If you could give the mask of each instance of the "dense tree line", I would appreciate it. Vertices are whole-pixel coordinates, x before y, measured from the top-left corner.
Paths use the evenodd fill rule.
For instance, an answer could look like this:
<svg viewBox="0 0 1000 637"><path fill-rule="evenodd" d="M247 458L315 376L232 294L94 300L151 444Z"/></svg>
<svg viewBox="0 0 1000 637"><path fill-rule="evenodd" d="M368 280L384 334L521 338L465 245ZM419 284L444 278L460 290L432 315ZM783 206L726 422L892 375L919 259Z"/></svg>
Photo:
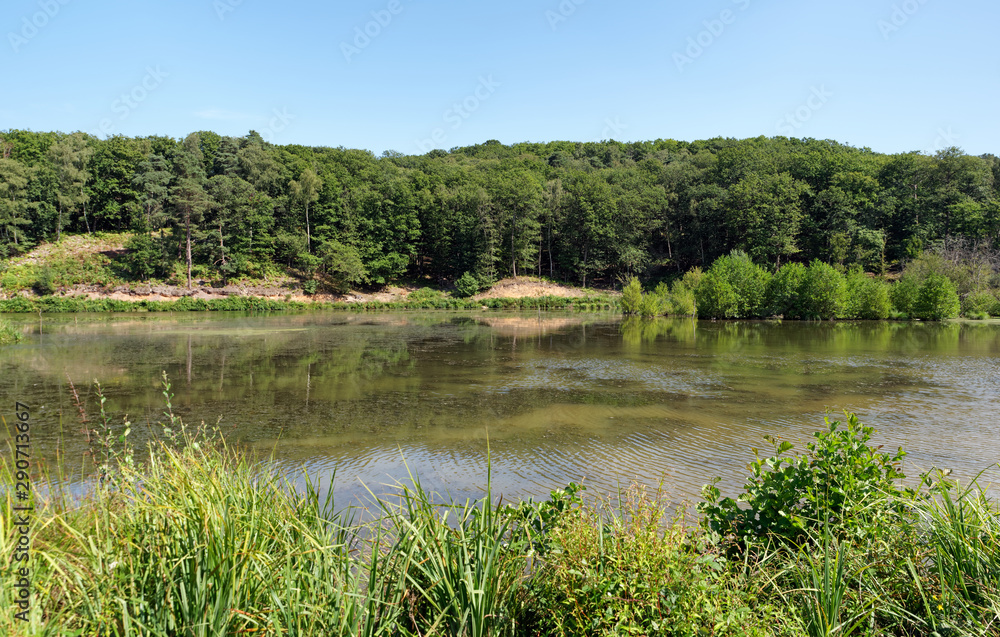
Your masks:
<svg viewBox="0 0 1000 637"><path fill-rule="evenodd" d="M931 156L918 153L888 155L824 140L773 138L633 142L484 144L415 156L338 148L271 145L254 132L238 139L200 131L180 140L164 137L110 137L12 130L0 132L0 256L12 256L69 232L132 231L128 264L135 278L187 275L192 270L223 278L257 275L281 265L337 283L383 284L407 275L427 275L474 285L510 275L539 274L586 284L595 280L682 273L695 266L707 267L736 248L773 273L787 262L808 263L814 260L876 272L920 254L928 246L957 235L997 245L1000 240L1000 157L970 156L953 147Z"/></svg>

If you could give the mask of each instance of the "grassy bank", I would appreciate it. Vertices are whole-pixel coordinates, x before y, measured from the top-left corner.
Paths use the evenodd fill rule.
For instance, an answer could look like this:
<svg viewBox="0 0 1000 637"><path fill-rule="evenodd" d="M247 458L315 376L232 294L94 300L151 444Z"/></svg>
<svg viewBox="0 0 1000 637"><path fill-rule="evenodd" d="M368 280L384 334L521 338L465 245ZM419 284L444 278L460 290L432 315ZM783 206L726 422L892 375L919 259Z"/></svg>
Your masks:
<svg viewBox="0 0 1000 637"><path fill-rule="evenodd" d="M775 441L775 456L755 458L739 505L708 484L697 520L671 508L660 492L635 485L607 498L587 496L577 484L552 492L549 500L501 504L488 486L480 500L448 503L424 490L417 479L373 500L366 510L341 510L307 478L304 491L223 440L191 432L172 416L164 440L140 457L127 446L128 426L105 417L95 436L99 474L82 502L63 495L37 503L28 535L33 594L29 624L14 619L18 574L7 559L0 573L0 633L7 635L718 635L997 635L1000 623L1000 512L976 484L963 488L939 475L925 475L918 490L899 486L901 453L889 455L867 445L872 431L850 416L846 423L829 423L799 456L785 442ZM0 552L12 556L19 536L12 485L25 478L5 452L0 471L6 491L0 511ZM489 459L484 459L484 478L489 482Z"/></svg>
<svg viewBox="0 0 1000 637"><path fill-rule="evenodd" d="M573 298L551 296L516 298L494 298L479 300L459 299L442 294L418 296L399 301L387 302L378 301L343 303L333 302L306 302L291 300L277 300L248 296L235 296L212 299L185 297L171 301L137 300L133 301L104 298L93 299L78 297L45 296L41 297L18 297L0 301L0 313L152 312L211 311L236 311L269 312L315 310L371 311L378 310L468 309L526 310L530 309L595 311L616 309L618 305L614 297L594 296Z"/></svg>

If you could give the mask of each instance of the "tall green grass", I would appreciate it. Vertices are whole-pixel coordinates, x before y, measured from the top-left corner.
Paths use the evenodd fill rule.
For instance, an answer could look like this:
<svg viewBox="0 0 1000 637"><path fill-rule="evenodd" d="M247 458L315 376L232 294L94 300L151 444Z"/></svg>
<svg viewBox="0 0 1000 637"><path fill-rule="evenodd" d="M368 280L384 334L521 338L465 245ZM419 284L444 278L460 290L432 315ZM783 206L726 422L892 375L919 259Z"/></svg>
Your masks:
<svg viewBox="0 0 1000 637"><path fill-rule="evenodd" d="M552 492L549 501L502 503L492 490L488 455L484 460L485 490L480 498L460 502L426 491L416 475L387 494L374 494L364 508L337 508L330 489L305 476L276 476L269 461L203 431L189 429L172 412L167 383L165 436L141 453L127 445L129 426L102 413L95 448L97 472L82 500L57 489L37 499L31 533L34 598L30 624L15 621L12 611L0 613L0 635L360 635L364 636L611 635L997 635L1000 629L1000 509L977 482L962 487L942 476L925 475L920 489L862 488L864 509L845 517L844 503L828 494L812 498L824 520L795 526L695 524L661 489L632 485L609 497L584 497L578 484ZM755 460L762 472L783 471L800 487L813 470L832 485L885 485L886 468L896 458L866 445L866 430L851 417L847 431L828 425L809 449L821 462ZM17 538L12 485L18 477L7 452L0 461L0 555L10 556ZM0 607L12 610L17 574L6 559L0 567ZM774 491L796 504L812 487ZM728 508L708 506L703 514L731 521ZM36 483L60 481L40 470L31 476ZM763 492L739 499L759 506ZM765 478L752 472L751 488Z"/></svg>
<svg viewBox="0 0 1000 637"><path fill-rule="evenodd" d="M23 334L4 321L0 320L0 346L14 344L19 342L23 339Z"/></svg>

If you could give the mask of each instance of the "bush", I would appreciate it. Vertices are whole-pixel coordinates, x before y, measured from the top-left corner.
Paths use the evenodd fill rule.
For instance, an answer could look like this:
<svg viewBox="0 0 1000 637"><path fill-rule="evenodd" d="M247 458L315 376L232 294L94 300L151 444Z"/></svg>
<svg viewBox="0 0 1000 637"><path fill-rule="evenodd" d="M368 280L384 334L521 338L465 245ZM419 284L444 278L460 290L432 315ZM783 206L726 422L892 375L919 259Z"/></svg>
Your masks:
<svg viewBox="0 0 1000 637"><path fill-rule="evenodd" d="M961 311L962 315L971 317L972 314L981 315L991 315L997 304L997 298L991 293L986 291L968 294L961 302Z"/></svg>
<svg viewBox="0 0 1000 637"><path fill-rule="evenodd" d="M56 290L54 279L54 273L50 267L46 265L41 270L37 278L32 287L37 294L42 296L46 296L54 294Z"/></svg>
<svg viewBox="0 0 1000 637"><path fill-rule="evenodd" d="M925 280L917 292L917 297L913 307L912 316L925 320L941 320L958 317L960 308L960 302L954 284L946 276L939 274L930 274Z"/></svg>
<svg viewBox="0 0 1000 637"><path fill-rule="evenodd" d="M701 267L696 266L687 271L682 278L681 283L688 289L692 291L697 289L704 275Z"/></svg>
<svg viewBox="0 0 1000 637"><path fill-rule="evenodd" d="M844 315L845 304L847 293L846 283L843 275L830 265L815 259L807 269L800 290L800 301L802 318L834 319Z"/></svg>
<svg viewBox="0 0 1000 637"><path fill-rule="evenodd" d="M621 305L623 314L628 315L634 315L640 313L643 294L642 287L637 277L631 277L626 285L622 288Z"/></svg>
<svg viewBox="0 0 1000 637"><path fill-rule="evenodd" d="M905 493L894 481L904 477L900 470L900 462L906 454L901 449L891 456L868 444L874 429L860 423L854 414L847 413L847 428L841 429L841 422L826 419L827 429L814 434L816 441L808 444L806 455L784 456L794 445L765 435L774 448L774 457L762 458L757 450L753 449L755 459L750 464L751 474L738 498L722 498L716 479L702 490L705 501L699 507L704 528L742 549L765 546L773 542L794 548L811 537L817 537L826 525L835 528L838 535L863 540L877 531L869 522L880 515L901 513L898 503L890 497Z"/></svg>
<svg viewBox="0 0 1000 637"><path fill-rule="evenodd" d="M899 281L892 286L890 293L893 306L898 313L908 315L912 314L916 301L921 282L914 277L904 275Z"/></svg>
<svg viewBox="0 0 1000 637"><path fill-rule="evenodd" d="M703 318L753 318L762 316L766 311L764 303L766 290L770 279L770 274L758 265L754 264L745 252L734 250L733 252L716 260L702 279L695 293L699 316Z"/></svg>
<svg viewBox="0 0 1000 637"><path fill-rule="evenodd" d="M460 297L471 297L480 291L480 283L476 276L467 271L455 281L455 285Z"/></svg>
<svg viewBox="0 0 1000 637"><path fill-rule="evenodd" d="M697 313L697 308L695 300L695 295L692 289L687 286L684 279L674 282L669 298L670 302L669 312L674 315L679 316L693 316Z"/></svg>
<svg viewBox="0 0 1000 637"><path fill-rule="evenodd" d="M333 290L342 293L347 292L351 286L362 282L368 274L356 246L345 244L335 240L328 240L321 243L318 251L321 261L321 265L326 276L327 282Z"/></svg>
<svg viewBox="0 0 1000 637"><path fill-rule="evenodd" d="M893 310L888 285L882 280L868 276L860 270L853 270L847 277L846 281L847 289L847 298L845 315L850 318L868 320L882 320L888 318Z"/></svg>
<svg viewBox="0 0 1000 637"><path fill-rule="evenodd" d="M709 271L703 278L695 294L698 316L702 318L738 318L740 298L729 282L723 279L719 274Z"/></svg>
<svg viewBox="0 0 1000 637"><path fill-rule="evenodd" d="M581 635L738 635L759 634L758 620L745 614L731 613L729 609L749 606L748 599L739 599L739 592L729 589L722 561L715 555L695 549L699 542L698 533L688 531L679 516L672 521L667 512L668 501L662 492L651 494L642 487L634 485L620 493L616 501L585 505L563 513L547 534L553 549L545 554L543 565L528 582L527 626L516 634L540 634L567 637Z"/></svg>
<svg viewBox="0 0 1000 637"><path fill-rule="evenodd" d="M773 316L781 316L789 318L801 318L800 295L803 282L806 276L806 267L800 263L786 263L771 279L766 292L768 313Z"/></svg>
<svg viewBox="0 0 1000 637"><path fill-rule="evenodd" d="M302 287L303 293L310 296L316 294L318 287L318 281L311 278L303 282Z"/></svg>
<svg viewBox="0 0 1000 637"><path fill-rule="evenodd" d="M639 307L638 311L639 315L645 318L651 318L659 316L665 313L667 305L666 299L655 293L647 293L642 296L639 303Z"/></svg>
<svg viewBox="0 0 1000 637"><path fill-rule="evenodd" d="M129 238L125 245L127 252L124 258L124 268L128 276L135 280L143 281L152 278L157 272L157 265L160 261L161 251L152 237L146 233L138 233Z"/></svg>

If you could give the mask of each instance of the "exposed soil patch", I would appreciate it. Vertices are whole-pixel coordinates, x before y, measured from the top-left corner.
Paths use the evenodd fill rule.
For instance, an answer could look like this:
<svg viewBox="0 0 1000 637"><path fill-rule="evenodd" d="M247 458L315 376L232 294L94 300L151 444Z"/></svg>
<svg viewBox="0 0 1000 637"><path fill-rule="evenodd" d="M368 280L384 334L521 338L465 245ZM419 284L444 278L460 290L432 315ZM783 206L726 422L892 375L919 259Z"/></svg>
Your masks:
<svg viewBox="0 0 1000 637"><path fill-rule="evenodd" d="M577 287L555 283L530 277L504 278L487 291L476 295L472 298L478 300L496 298L536 298L546 296L577 298L587 296L593 292ZM616 294L615 292L601 291L602 294Z"/></svg>
<svg viewBox="0 0 1000 637"><path fill-rule="evenodd" d="M86 284L64 286L58 293L62 296L80 296L92 299L105 298L134 301L168 301L186 297L201 299L215 299L233 296L256 297L274 300L310 301L349 303L382 302L387 303L402 302L421 287L410 285L392 285L376 290L353 290L344 294L331 294L321 293L310 296L303 293L300 281L291 275L266 280L232 283L225 285L202 280L194 282L191 290L184 285L171 285L160 283L132 283L106 287L102 285ZM82 261L88 257L99 254L109 259L116 259L128 252L124 249L128 234L90 235L65 236L58 244L42 244L26 255L9 261L10 268L21 265L35 266L62 259ZM497 298L584 297L593 294L592 290L546 281L533 277L504 278L486 291L474 296L473 301ZM34 295L29 289L12 294ZM618 294L611 291L601 290L600 294Z"/></svg>

